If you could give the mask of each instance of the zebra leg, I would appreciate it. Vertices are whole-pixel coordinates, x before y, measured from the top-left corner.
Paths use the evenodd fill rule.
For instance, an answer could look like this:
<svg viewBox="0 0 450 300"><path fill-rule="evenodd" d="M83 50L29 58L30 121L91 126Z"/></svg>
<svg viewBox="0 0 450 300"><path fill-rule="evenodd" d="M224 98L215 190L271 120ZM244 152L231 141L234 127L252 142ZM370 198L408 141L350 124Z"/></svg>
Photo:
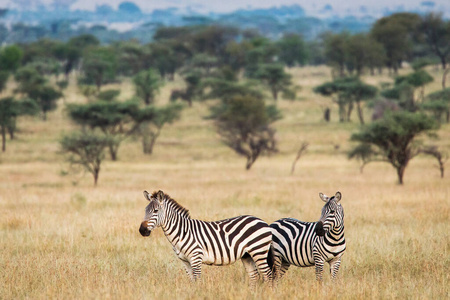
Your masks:
<svg viewBox="0 0 450 300"><path fill-rule="evenodd" d="M280 265L278 277L280 280L282 276L283 277L289 268L290 267L290 263L286 261L283 259L281 259L281 267Z"/></svg>
<svg viewBox="0 0 450 300"><path fill-rule="evenodd" d="M194 275L193 274L193 270L189 261L186 261L182 260L183 264L184 262L185 270L191 281L195 281Z"/></svg>
<svg viewBox="0 0 450 300"><path fill-rule="evenodd" d="M255 262L252 258L252 257L247 253L243 255L241 259L244 266L247 272L250 279L250 285L253 286L254 286L257 281L258 281L260 277L257 266L256 266Z"/></svg>
<svg viewBox="0 0 450 300"><path fill-rule="evenodd" d="M197 281L199 278L200 280L201 270L201 259L200 261L196 260L191 262L182 260L185 266L185 269L187 274L191 280L192 281Z"/></svg>
<svg viewBox="0 0 450 300"><path fill-rule="evenodd" d="M330 266L331 279L334 280L336 279L339 269L341 261L341 257L335 257L335 258L329 262Z"/></svg>
<svg viewBox="0 0 450 300"><path fill-rule="evenodd" d="M316 280L321 283L323 280L323 276L324 260L321 258L317 258L316 256L315 261L315 266L316 276Z"/></svg>

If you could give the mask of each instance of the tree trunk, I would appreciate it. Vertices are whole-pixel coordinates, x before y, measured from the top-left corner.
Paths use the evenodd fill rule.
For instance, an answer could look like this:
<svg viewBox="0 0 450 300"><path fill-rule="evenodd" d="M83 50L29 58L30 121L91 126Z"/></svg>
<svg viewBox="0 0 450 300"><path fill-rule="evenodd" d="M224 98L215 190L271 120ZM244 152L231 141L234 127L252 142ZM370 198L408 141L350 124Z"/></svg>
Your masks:
<svg viewBox="0 0 450 300"><path fill-rule="evenodd" d="M100 170L96 168L94 171L93 175L94 177L94 186L98 186L97 185L99 174L99 172Z"/></svg>
<svg viewBox="0 0 450 300"><path fill-rule="evenodd" d="M277 100L278 96L278 90L277 92L276 88L272 88L272 95L274 100Z"/></svg>
<svg viewBox="0 0 450 300"><path fill-rule="evenodd" d="M347 122L350 122L351 120L351 115L354 105L353 106L353 101L351 101L351 103L350 101L348 105L347 118Z"/></svg>
<svg viewBox="0 0 450 300"><path fill-rule="evenodd" d="M330 122L330 108L326 107L328 108L325 108L324 113L324 119L326 122Z"/></svg>
<svg viewBox="0 0 450 300"><path fill-rule="evenodd" d="M361 124L364 125L364 118L362 109L360 103L360 101L355 102L357 103L357 106L358 116Z"/></svg>
<svg viewBox="0 0 450 300"><path fill-rule="evenodd" d="M118 148L113 145L108 145L111 158L112 161L117 161L117 156Z"/></svg>
<svg viewBox="0 0 450 300"><path fill-rule="evenodd" d="M401 185L403 185L403 180L404 172L406 167L404 166L400 166L398 167L397 167L398 183Z"/></svg>
<svg viewBox="0 0 450 300"><path fill-rule="evenodd" d="M5 152L6 150L6 130L5 126L3 126L1 127L2 137L2 152Z"/></svg>

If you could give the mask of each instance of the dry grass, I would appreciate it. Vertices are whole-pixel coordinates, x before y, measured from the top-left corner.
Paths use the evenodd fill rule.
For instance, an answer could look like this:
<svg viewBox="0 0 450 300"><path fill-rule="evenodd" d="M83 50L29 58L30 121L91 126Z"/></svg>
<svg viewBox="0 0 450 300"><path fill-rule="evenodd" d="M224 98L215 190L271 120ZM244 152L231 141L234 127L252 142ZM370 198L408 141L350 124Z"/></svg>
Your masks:
<svg viewBox="0 0 450 300"><path fill-rule="evenodd" d="M233 299L279 299L286 298L339 299L396 298L444 299L449 297L449 213L450 186L448 178L441 179L432 158L416 157L406 170L404 187L397 185L395 170L387 164L369 164L360 175L358 162L346 160L346 152L351 146L348 139L358 123L338 124L335 107L331 124L321 121L320 105L330 101L312 94L311 88L329 78L329 71L325 68L292 69L298 84L302 86L301 102L279 101L284 117L277 124L280 154L260 158L249 172L244 170L245 161L221 144L210 122L202 118L207 112L207 103L198 103L184 111L180 121L164 129L151 157L142 155L139 141L127 141L120 148L118 162L104 161L98 187L94 189L91 176L62 175L67 166L57 152L60 133L73 128L61 109L50 114L48 123L32 117L18 122L21 130L16 141L7 143L7 152L0 155L0 299L170 299L174 298ZM289 216L308 221L318 220L322 204L317 193L333 194L338 190L342 192L348 248L343 260L337 284L332 284L326 274L323 286L316 284L313 268L291 268L275 292L262 285L255 291L248 290L246 274L240 262L228 267L203 266L202 281L192 286L160 228L145 240L138 232L146 204L142 194L143 189L151 190L162 189L191 211L193 218L216 220L243 214L253 214L269 222ZM310 147L297 164L295 175L288 175L296 152L302 140L310 142ZM441 139L437 143L450 151L450 126L445 124L439 132ZM84 101L72 84L68 90L67 102ZM128 81L121 85L124 98L133 94ZM160 99L165 103L169 88L182 84L176 81L162 91ZM387 76L366 79L374 83L390 80ZM439 86L439 79L426 90L437 90Z"/></svg>

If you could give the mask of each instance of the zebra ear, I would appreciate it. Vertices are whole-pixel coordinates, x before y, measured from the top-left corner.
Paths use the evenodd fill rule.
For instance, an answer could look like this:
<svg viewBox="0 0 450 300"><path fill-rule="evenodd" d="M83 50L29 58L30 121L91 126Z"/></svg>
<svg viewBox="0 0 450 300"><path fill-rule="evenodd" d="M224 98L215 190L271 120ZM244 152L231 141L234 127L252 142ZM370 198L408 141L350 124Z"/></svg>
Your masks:
<svg viewBox="0 0 450 300"><path fill-rule="evenodd" d="M161 202L165 199L165 195L163 191L161 190L160 189L157 193L157 197L156 198Z"/></svg>
<svg viewBox="0 0 450 300"><path fill-rule="evenodd" d="M341 199L342 196L340 192L338 192L340 191L336 192L335 197L337 203L339 203Z"/></svg>
<svg viewBox="0 0 450 300"><path fill-rule="evenodd" d="M320 197L322 201L327 202L328 202L329 199L330 198L322 193L319 193L319 197Z"/></svg>
<svg viewBox="0 0 450 300"><path fill-rule="evenodd" d="M143 192L145 198L150 201L151 201L151 199L150 194L146 191Z"/></svg>

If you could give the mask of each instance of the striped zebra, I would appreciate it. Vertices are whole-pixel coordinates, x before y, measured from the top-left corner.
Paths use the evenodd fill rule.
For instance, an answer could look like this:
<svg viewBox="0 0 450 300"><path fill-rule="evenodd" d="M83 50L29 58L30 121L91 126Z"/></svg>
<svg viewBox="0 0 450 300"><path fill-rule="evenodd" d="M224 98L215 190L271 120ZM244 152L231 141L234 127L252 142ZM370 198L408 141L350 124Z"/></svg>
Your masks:
<svg viewBox="0 0 450 300"><path fill-rule="evenodd" d="M149 236L154 228L161 227L164 233L171 244L176 255L184 264L187 273L192 281L199 279L201 274L201 264L216 265L226 265L231 264L241 259L250 279L250 285L254 285L260 278L260 272L264 281L272 282L272 277L273 253L270 249L272 241L272 231L268 224L260 219L253 216L241 216L219 221L209 222L191 219L189 212L168 195L161 190L150 195L147 191L143 191L145 198L150 202L146 208L144 221L141 223L139 231L142 236Z"/></svg>
<svg viewBox="0 0 450 300"><path fill-rule="evenodd" d="M304 222L291 218L286 218L278 220L270 225L273 230L274 270L274 279L279 280L286 272L291 264L300 267L307 267L315 265L316 277L317 281L322 281L324 263L328 262L330 266L331 278L335 279L341 263L341 258L344 253L346 246L344 235L344 210L340 203L342 193L338 192L330 198L320 192L319 196L326 203L322 209L321 217L318 222Z"/></svg>

